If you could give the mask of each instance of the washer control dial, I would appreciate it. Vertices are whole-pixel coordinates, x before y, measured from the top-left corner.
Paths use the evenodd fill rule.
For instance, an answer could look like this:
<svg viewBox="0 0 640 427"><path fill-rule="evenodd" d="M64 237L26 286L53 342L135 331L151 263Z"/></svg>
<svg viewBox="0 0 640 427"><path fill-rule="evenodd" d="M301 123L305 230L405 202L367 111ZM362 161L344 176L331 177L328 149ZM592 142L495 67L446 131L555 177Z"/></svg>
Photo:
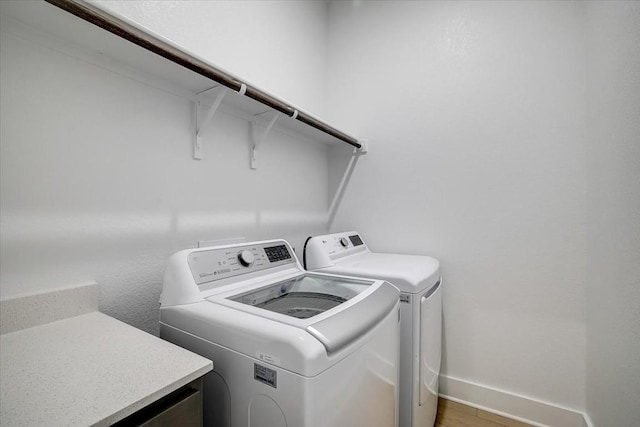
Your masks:
<svg viewBox="0 0 640 427"><path fill-rule="evenodd" d="M347 238L343 237L340 239L340 243L344 248L348 247L348 242Z"/></svg>
<svg viewBox="0 0 640 427"><path fill-rule="evenodd" d="M254 261L254 255L251 251L247 250L242 250L242 251L238 253L237 257L240 264L246 267L248 267L252 265Z"/></svg>

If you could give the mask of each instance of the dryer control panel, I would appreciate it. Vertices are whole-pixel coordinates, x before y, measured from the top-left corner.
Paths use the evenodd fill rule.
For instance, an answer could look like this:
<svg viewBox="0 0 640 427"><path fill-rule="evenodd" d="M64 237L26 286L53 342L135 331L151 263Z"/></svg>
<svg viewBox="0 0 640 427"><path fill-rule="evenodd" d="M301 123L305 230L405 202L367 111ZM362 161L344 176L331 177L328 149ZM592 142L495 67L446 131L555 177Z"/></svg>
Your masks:
<svg viewBox="0 0 640 427"><path fill-rule="evenodd" d="M296 262L295 256L291 247L283 241L259 243L214 248L195 251L189 254L187 260L195 283L199 285L213 281L224 279L246 273L258 271Z"/></svg>
<svg viewBox="0 0 640 427"><path fill-rule="evenodd" d="M356 249L363 249L367 247L358 233L354 232L347 232L345 233L337 233L328 235L312 237L312 239L315 243L320 245L326 253L330 256L342 254L348 252L352 252Z"/></svg>
<svg viewBox="0 0 640 427"><path fill-rule="evenodd" d="M328 267L334 265L332 261L352 254L369 251L367 247L358 233L353 231L312 237L307 243L305 252L307 265L305 266L311 270Z"/></svg>

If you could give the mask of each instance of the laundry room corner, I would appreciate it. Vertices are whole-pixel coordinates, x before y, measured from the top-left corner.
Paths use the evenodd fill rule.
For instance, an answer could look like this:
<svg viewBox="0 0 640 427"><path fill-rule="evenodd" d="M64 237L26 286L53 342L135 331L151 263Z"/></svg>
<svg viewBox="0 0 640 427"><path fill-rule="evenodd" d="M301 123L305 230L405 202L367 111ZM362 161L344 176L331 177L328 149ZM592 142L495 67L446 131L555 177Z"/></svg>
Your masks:
<svg viewBox="0 0 640 427"><path fill-rule="evenodd" d="M244 427L458 427L613 427L640 426L640 29L640 0L456 0L165 0L0 0L0 335L2 355L0 425L135 425L179 406L178 425Z"/></svg>
<svg viewBox="0 0 640 427"><path fill-rule="evenodd" d="M573 2L442 2L332 2L330 6L328 103L331 120L371 137L373 148L354 173L330 232L358 230L373 252L431 255L440 261L443 279L443 354L441 379L445 385L456 383L454 398L477 396L478 385L511 393L543 401L580 413L585 409L586 341L586 140L585 5ZM344 160L336 156L335 169ZM482 405L482 399L467 401Z"/></svg>

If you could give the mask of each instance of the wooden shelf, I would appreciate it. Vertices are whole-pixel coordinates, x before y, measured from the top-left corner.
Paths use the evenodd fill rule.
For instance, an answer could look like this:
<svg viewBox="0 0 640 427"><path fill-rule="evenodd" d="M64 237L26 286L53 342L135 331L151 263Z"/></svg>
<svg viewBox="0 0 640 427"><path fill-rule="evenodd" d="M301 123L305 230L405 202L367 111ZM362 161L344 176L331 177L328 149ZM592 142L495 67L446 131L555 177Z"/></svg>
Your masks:
<svg viewBox="0 0 640 427"><path fill-rule="evenodd" d="M197 99L196 94L221 84L215 81L116 35L45 1L17 1L13 2L0 2L0 10L4 20L14 19L75 49L116 62L138 74L155 81L161 81L187 92L193 100ZM308 116L311 121L315 121L345 137L341 139L329 134L284 113L277 123L276 128L294 132L320 142L331 144L341 144L345 142L354 145L360 145L358 139L334 128L308 113L246 83L250 90L274 99L287 107L300 111L300 115ZM220 107L224 111L230 111L264 126L269 120L253 117L274 109L233 90L228 90ZM211 64L160 36L127 20L128 25L136 25L135 29L172 48L179 49L180 55L203 64L230 77L240 83L244 83L241 79ZM89 5L92 9L97 7L80 1L54 0L65 5ZM125 19L113 16L114 21Z"/></svg>

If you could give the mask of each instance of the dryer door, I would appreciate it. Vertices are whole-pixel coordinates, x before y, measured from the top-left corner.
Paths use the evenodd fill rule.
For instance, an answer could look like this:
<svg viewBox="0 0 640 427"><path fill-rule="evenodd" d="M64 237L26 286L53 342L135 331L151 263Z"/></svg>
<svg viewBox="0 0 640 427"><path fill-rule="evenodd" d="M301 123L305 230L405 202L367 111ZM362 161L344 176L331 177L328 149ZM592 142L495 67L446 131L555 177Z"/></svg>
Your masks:
<svg viewBox="0 0 640 427"><path fill-rule="evenodd" d="M438 382L441 360L441 344L442 310L441 281L440 279L437 284L421 297L420 304L420 369L419 376L420 380L419 391L419 406L437 407L438 387Z"/></svg>

